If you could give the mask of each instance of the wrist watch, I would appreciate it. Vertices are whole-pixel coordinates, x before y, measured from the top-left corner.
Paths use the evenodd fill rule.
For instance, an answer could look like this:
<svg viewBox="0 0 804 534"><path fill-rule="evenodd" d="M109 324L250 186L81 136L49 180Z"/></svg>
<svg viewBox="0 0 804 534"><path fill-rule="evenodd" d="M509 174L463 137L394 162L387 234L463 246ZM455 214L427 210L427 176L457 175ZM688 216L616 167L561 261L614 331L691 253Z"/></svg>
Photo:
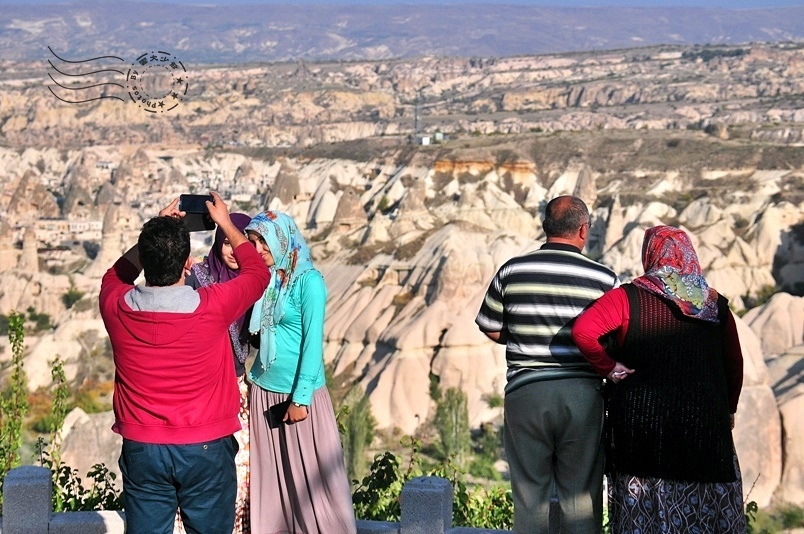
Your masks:
<svg viewBox="0 0 804 534"><path fill-rule="evenodd" d="M294 401L294 402L291 403L296 407L304 407L306 408L307 406Z"/></svg>

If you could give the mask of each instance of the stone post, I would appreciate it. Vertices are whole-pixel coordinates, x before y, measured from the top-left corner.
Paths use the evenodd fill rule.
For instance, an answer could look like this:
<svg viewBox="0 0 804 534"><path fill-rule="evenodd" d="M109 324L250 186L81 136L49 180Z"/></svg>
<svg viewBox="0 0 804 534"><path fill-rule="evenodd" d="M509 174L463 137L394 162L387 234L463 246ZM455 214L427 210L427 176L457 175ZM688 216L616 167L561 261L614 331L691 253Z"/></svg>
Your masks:
<svg viewBox="0 0 804 534"><path fill-rule="evenodd" d="M50 518L52 511L52 489L51 472L47 468L35 466L23 466L8 471L3 484L3 519L2 530L3 534L40 534L48 532Z"/></svg>
<svg viewBox="0 0 804 534"><path fill-rule="evenodd" d="M401 517L400 534L445 534L452 526L453 489L449 481L439 477L424 476L409 480L404 486L401 495Z"/></svg>

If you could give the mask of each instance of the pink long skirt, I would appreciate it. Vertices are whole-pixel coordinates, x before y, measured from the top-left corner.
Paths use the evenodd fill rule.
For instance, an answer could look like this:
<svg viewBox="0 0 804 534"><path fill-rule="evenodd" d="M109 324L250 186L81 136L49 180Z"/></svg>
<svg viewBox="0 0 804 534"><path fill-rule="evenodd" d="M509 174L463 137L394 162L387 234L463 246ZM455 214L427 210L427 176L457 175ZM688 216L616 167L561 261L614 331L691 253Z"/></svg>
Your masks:
<svg viewBox="0 0 804 534"><path fill-rule="evenodd" d="M251 531L255 534L356 534L354 511L349 484L344 465L343 451L330 397L326 387L319 388L314 394L307 419L295 424L280 424L278 428L270 429L266 415L269 407L287 400L288 394L272 393L252 384L250 396L250 505Z"/></svg>

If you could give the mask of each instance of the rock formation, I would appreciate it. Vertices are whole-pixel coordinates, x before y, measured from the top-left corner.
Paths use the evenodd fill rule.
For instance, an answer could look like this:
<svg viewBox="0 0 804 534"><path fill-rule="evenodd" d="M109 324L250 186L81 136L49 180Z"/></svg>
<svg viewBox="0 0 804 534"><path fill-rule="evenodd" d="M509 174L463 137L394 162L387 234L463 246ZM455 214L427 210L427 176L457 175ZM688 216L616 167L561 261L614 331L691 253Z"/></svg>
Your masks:
<svg viewBox="0 0 804 534"><path fill-rule="evenodd" d="M97 293L100 275L135 241L141 224L179 193L220 188L253 211L269 208L289 211L304 232L328 286L325 357L339 379L365 389L379 426L412 433L431 422L436 406L429 395L430 379L466 391L472 425L498 420L501 414L487 399L501 395L505 378L504 349L482 336L472 322L491 277L507 259L543 244L541 213L550 197L576 192L590 204L592 220L587 254L615 269L624 281L642 273L640 254L645 229L658 224L678 225L690 232L709 282L739 311L772 290L780 293L739 322L747 376L734 432L748 490L759 475L752 498L764 506L776 491L787 499L799 500L801 453L799 380L802 327L804 156L793 135L761 135L762 142L752 142L756 131L799 129L804 118L791 95L801 94L799 49L756 44L749 53L704 61L659 49L641 50L641 60L626 54L510 58L484 62L432 58L376 64L322 65L313 71L279 65L255 67L254 71L210 70L205 91L173 121L157 122L106 103L91 104L79 114L43 97L25 85L0 87L0 101L15 104L0 111L5 143L25 149L0 148L0 210L11 232L0 259L14 257L7 244L44 213L58 213L57 198L64 198L70 215L95 213L105 222L93 263L82 251L40 250L41 261L53 272L34 272L29 237L20 267L0 271L0 314L32 307L53 317L54 331L30 337L30 361L42 386L48 359L62 353L72 373L86 353L78 338L85 332L98 332ZM426 124L448 134L448 140L425 148L407 142L417 90L426 105ZM72 286L86 292L79 309L66 310L60 297ZM168 146L157 142L173 135L189 144ZM74 148L36 148L59 140ZM87 147L89 136L109 145ZM706 133L707 124L726 124L718 130ZM47 262L61 257L58 270Z"/></svg>
<svg viewBox="0 0 804 534"><path fill-rule="evenodd" d="M18 251L14 248L12 231L11 227L4 221L0 220L0 272L16 267L18 263Z"/></svg>
<svg viewBox="0 0 804 534"><path fill-rule="evenodd" d="M24 232L23 239L22 254L19 259L19 269L29 273L37 273L39 270L39 258L37 250L38 248L36 233L32 227L27 227Z"/></svg>

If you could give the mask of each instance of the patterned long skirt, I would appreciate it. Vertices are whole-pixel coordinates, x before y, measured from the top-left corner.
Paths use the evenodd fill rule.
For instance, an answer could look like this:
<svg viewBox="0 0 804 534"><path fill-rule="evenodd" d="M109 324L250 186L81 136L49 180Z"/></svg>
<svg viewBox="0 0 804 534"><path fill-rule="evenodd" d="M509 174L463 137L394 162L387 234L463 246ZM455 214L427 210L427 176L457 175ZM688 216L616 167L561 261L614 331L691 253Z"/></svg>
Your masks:
<svg viewBox="0 0 804 534"><path fill-rule="evenodd" d="M251 534L250 522L249 471L250 446L249 429L249 386L244 376L240 376L238 380L240 392L240 406L239 417L241 425L241 430L234 434L239 446L235 459L237 478L237 493L235 505L235 523L234 534Z"/></svg>
<svg viewBox="0 0 804 534"><path fill-rule="evenodd" d="M609 518L613 534L735 534L747 531L743 505L742 482L736 454L734 460L738 480L728 483L707 483L667 480L650 477L640 477L615 472L608 475Z"/></svg>
<svg viewBox="0 0 804 534"><path fill-rule="evenodd" d="M242 429L234 434L239 446L235 459L237 478L237 492L235 504L235 522L233 534L250 534L249 477L249 386L244 376L239 376L238 381L240 393L240 406L239 417ZM174 526L174 534L186 534L179 512L177 513Z"/></svg>

